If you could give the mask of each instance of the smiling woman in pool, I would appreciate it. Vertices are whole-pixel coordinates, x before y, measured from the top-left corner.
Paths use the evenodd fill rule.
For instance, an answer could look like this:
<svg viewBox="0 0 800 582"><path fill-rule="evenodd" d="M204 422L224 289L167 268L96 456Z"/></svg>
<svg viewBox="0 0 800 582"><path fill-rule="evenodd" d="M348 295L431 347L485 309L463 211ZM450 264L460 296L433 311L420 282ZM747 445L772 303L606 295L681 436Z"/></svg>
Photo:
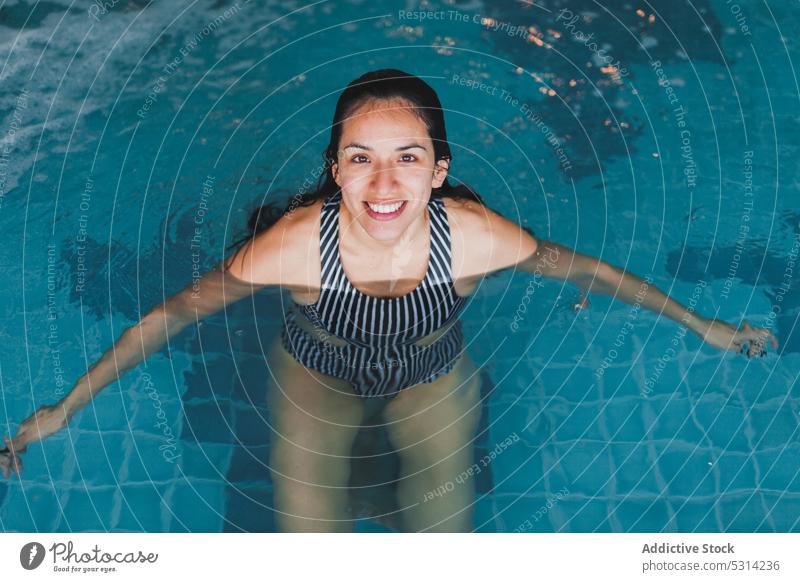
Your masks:
<svg viewBox="0 0 800 582"><path fill-rule="evenodd" d="M420 79L397 70L379 70L364 75L350 84L338 100L320 186L276 216L263 207L250 218L251 234L237 244L237 251L197 282L156 307L119 339L58 404L43 407L23 422L0 459L4 473L19 468L19 455L29 444L63 428L77 411L119 374L136 365L185 327L264 287L279 286L290 291L294 304L268 356L274 379L268 397L272 434L270 458L279 528L289 531L343 530L353 526L346 513L350 450L367 408L379 403L392 444L400 454L402 473L397 492L406 530L462 531L471 529L471 482L424 503L425 495L465 471L473 462L471 446L479 414L478 374L463 345L458 315L481 278L509 267L575 284L585 292L605 293L663 314L686 325L709 344L723 349L762 353L767 340L778 346L770 331L701 318L639 278L598 259L538 238L489 209L468 187L451 185L447 178L451 156L441 106L433 89Z"/></svg>

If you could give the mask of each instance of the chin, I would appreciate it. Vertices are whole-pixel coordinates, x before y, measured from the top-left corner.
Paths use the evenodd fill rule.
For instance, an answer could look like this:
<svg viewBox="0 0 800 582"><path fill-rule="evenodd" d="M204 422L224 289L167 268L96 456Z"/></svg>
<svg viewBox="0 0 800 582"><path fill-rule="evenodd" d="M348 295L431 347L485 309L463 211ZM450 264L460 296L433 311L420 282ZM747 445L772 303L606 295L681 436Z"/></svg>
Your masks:
<svg viewBox="0 0 800 582"><path fill-rule="evenodd" d="M362 222L361 224L365 231L375 240L383 242L398 240L406 229L408 225L390 225L378 224L368 219Z"/></svg>

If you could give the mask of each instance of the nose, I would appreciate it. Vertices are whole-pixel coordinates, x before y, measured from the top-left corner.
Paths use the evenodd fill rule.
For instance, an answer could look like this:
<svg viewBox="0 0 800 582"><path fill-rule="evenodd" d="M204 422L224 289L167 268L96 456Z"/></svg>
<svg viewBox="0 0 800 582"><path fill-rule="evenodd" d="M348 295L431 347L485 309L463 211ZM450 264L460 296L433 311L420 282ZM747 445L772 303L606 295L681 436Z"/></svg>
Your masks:
<svg viewBox="0 0 800 582"><path fill-rule="evenodd" d="M370 189L377 197L391 197L397 190L397 182L394 169L386 165L380 164L376 164L370 178Z"/></svg>

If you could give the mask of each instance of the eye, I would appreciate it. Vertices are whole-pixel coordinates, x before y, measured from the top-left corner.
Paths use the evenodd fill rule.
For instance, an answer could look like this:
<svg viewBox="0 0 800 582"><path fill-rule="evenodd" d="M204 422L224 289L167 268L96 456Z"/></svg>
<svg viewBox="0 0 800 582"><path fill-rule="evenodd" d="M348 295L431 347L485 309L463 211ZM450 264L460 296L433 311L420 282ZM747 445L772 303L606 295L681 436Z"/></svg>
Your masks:
<svg viewBox="0 0 800 582"><path fill-rule="evenodd" d="M359 158L364 158L366 161L366 156L365 156L362 154L355 154L350 160L356 163L363 163L363 162L356 160Z"/></svg>
<svg viewBox="0 0 800 582"><path fill-rule="evenodd" d="M404 154L400 157L404 161L412 162L410 161L416 161L416 157L414 155L410 154ZM411 158L409 159L403 159L405 158Z"/></svg>

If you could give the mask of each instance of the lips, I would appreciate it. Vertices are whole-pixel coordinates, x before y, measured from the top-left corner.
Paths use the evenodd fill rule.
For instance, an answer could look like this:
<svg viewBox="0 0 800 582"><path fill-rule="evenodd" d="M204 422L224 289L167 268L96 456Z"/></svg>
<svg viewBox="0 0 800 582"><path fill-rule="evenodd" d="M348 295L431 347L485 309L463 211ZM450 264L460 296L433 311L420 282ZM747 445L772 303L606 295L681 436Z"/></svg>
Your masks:
<svg viewBox="0 0 800 582"><path fill-rule="evenodd" d="M396 201L391 203L371 203L363 202L366 213L373 219L379 221L386 221L395 219L403 212L407 205L407 201Z"/></svg>

